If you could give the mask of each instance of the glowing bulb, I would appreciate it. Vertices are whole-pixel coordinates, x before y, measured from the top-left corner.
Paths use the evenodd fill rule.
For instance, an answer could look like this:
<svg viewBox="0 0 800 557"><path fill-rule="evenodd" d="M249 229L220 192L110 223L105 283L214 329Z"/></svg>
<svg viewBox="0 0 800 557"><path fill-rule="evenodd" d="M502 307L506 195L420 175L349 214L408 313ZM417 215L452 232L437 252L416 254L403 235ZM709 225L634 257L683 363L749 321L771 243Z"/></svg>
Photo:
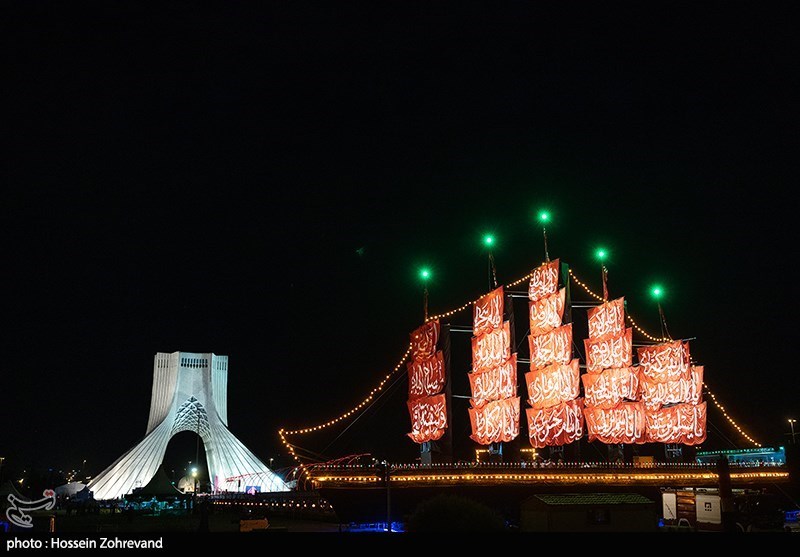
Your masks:
<svg viewBox="0 0 800 557"><path fill-rule="evenodd" d="M488 234L486 235L485 235L483 240L484 244L488 247L490 247L495 244L495 239L493 235L489 234Z"/></svg>
<svg viewBox="0 0 800 557"><path fill-rule="evenodd" d="M427 268L424 268L420 269L419 274L420 278L424 281L426 281L431 277L431 273L429 269Z"/></svg>
<svg viewBox="0 0 800 557"><path fill-rule="evenodd" d="M538 217L539 221L543 224L547 223L550 219L550 215L548 211L540 211Z"/></svg>
<svg viewBox="0 0 800 557"><path fill-rule="evenodd" d="M660 299L663 296L664 292L663 288L659 285L654 285L651 289L651 294L656 300Z"/></svg>
<svg viewBox="0 0 800 557"><path fill-rule="evenodd" d="M598 248L595 253L597 259L601 261L602 262L607 258L608 254L607 250L603 248Z"/></svg>

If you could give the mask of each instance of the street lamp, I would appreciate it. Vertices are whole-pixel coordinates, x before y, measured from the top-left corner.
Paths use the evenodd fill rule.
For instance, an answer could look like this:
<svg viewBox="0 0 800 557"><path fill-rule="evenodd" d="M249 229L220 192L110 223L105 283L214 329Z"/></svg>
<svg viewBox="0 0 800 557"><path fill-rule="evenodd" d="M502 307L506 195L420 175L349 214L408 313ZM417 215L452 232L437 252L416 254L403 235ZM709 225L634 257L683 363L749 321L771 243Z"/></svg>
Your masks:
<svg viewBox="0 0 800 557"><path fill-rule="evenodd" d="M193 493L196 493L197 489L197 479L198 471L196 467L192 468L193 484Z"/></svg>
<svg viewBox="0 0 800 557"><path fill-rule="evenodd" d="M789 424L790 422L792 440L792 444L796 444L795 436L794 425L797 421L796 419L788 419Z"/></svg>
<svg viewBox="0 0 800 557"><path fill-rule="evenodd" d="M272 458L269 458L269 466L271 470L273 468L273 464L274 458L270 457Z"/></svg>

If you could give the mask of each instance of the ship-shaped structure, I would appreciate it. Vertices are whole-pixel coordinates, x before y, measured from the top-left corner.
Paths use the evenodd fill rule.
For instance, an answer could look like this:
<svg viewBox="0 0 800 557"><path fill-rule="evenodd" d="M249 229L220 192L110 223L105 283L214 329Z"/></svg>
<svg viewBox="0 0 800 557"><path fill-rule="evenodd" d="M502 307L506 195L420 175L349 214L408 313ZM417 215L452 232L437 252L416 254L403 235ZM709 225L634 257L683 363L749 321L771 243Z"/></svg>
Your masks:
<svg viewBox="0 0 800 557"><path fill-rule="evenodd" d="M703 366L692 365L688 342L667 337L634 345L632 327L626 325L626 307L624 297L608 300L604 274L604 296L598 303L586 304L588 338L583 339L583 354L575 357L568 266L556 258L532 269L527 287L528 359L519 358L515 349L513 301L507 288L499 286L473 302L469 408L470 439L483 451L498 453L496 447L514 441L520 434L520 391L527 394L525 415L529 442L533 449L565 447L587 437L589 442L599 442L621 451L623 446L657 442L667 445L698 445L706 439L706 405L703 401ZM433 318L411 333L411 360L408 366L410 411L412 430L408 436L425 450L425 444L440 439L453 424L449 394L449 367L437 346L442 328L449 328Z"/></svg>

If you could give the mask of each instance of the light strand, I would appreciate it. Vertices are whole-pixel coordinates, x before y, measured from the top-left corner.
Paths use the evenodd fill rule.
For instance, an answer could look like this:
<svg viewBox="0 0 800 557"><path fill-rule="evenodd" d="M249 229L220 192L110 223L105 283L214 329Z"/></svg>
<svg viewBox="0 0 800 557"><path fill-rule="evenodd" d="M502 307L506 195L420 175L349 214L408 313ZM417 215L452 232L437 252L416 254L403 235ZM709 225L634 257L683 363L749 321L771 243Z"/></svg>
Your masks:
<svg viewBox="0 0 800 557"><path fill-rule="evenodd" d="M656 337L649 334L640 327L633 319L630 315L626 313L626 317L634 328L641 334L647 338L652 341L659 342L668 342L672 340L671 338L667 337Z"/></svg>
<svg viewBox="0 0 800 557"><path fill-rule="evenodd" d="M306 434L330 427L353 415L366 407L372 401L376 394L382 391L387 381L400 370L403 364L411 353L412 347L410 342L407 349L394 368L390 373L386 375L378 385L370 391L368 396L356 405L336 418L331 419L326 422L312 426L290 430L282 428L278 432L282 442L294 459L299 463L299 458L296 453L293 446L288 441L286 437L290 435Z"/></svg>
<svg viewBox="0 0 800 557"><path fill-rule="evenodd" d="M580 286L584 289L586 293L587 293L596 299L602 302L605 301L602 296L598 295L591 290L586 284L579 280L573 272L571 268L569 268L568 272L571 278Z"/></svg>
<svg viewBox="0 0 800 557"><path fill-rule="evenodd" d="M715 405L732 426L736 429L736 431L751 443L757 447L762 447L762 444L758 442L745 432L727 412L724 407L717 399L715 394L710 389L705 382L703 384L708 394Z"/></svg>
<svg viewBox="0 0 800 557"><path fill-rule="evenodd" d="M482 294L481 296L458 307L449 311L434 315L428 317L427 321L431 321L442 318L449 317L466 309L473 305L482 298L486 294ZM514 287L531 278L532 273L528 273L528 274L506 285L505 288Z"/></svg>
<svg viewBox="0 0 800 557"><path fill-rule="evenodd" d="M669 337L657 337L649 334L637 324L626 310L625 315L634 329L635 329L641 334L648 339L655 342L667 342L671 340ZM591 290L586 284L579 280L570 267L569 272L570 277L590 295L599 301L605 302L604 298Z"/></svg>

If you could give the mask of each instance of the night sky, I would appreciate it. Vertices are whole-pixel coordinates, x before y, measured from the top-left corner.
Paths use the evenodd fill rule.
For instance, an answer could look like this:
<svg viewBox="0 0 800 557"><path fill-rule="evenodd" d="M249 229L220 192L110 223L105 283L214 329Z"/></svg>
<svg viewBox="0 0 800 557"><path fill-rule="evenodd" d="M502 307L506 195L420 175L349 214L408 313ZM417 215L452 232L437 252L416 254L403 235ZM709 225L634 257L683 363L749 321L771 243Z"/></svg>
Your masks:
<svg viewBox="0 0 800 557"><path fill-rule="evenodd" d="M658 312L647 291L655 280L668 290L662 306L673 338L691 338L692 357L705 366L706 381L741 424L763 443L785 443L788 417L799 417L796 360L795 228L797 223L798 88L796 27L782 6L731 2L655 5L568 3L312 3L217 3L119 3L16 2L2 7L3 108L2 281L3 348L0 453L10 468L34 465L100 471L143 437L147 423L154 353L181 350L229 355L230 428L260 457L289 465L275 431L333 418L364 398L405 352L408 333L422 323L422 287L415 273L423 263L432 267L430 312L447 311L487 291L487 254L479 242L484 231L495 233L498 281L511 282L542 262L544 255L536 210L550 209L549 250L597 290L601 273L592 252L600 243L610 249L610 295L627 297L630 314L649 331L658 332ZM403 382L346 433L298 439L299 445L331 458L358 451L412 459ZM733 442L747 447L713 407L708 420ZM177 462L194 456L192 436L168 454ZM712 431L707 447L730 448L723 436ZM453 324L468 324L470 313L461 313ZM469 345L463 334L453 348Z"/></svg>

